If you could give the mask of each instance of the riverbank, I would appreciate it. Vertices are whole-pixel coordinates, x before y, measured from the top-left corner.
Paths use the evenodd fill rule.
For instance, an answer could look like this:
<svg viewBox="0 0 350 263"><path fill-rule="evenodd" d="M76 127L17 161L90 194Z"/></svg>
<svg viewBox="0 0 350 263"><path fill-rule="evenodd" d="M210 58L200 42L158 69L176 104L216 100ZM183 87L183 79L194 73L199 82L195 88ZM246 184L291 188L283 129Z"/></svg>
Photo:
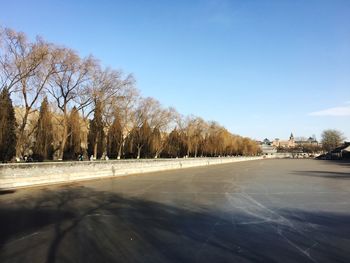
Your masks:
<svg viewBox="0 0 350 263"><path fill-rule="evenodd" d="M133 174L140 174L150 172L187 168L192 167L203 166L246 161L264 159L264 156L258 156L256 157L232 157L210 158L167 159L150 159L128 160L121 160L73 162L58 162L36 163L24 163L4 164L0 165L0 189L5 190L33 186L62 183L68 183L77 181L108 178L106 177L123 176Z"/></svg>

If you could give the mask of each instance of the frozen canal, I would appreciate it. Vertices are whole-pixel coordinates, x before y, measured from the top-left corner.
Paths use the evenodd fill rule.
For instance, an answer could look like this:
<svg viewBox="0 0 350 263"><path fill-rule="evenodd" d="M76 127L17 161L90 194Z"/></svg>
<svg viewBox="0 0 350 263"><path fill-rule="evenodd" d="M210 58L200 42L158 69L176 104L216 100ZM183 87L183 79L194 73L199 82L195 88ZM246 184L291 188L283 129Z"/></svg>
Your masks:
<svg viewBox="0 0 350 263"><path fill-rule="evenodd" d="M0 195L0 262L284 262L350 262L350 164L311 160L264 160L163 172L119 178L92 181L70 185L28 189Z"/></svg>

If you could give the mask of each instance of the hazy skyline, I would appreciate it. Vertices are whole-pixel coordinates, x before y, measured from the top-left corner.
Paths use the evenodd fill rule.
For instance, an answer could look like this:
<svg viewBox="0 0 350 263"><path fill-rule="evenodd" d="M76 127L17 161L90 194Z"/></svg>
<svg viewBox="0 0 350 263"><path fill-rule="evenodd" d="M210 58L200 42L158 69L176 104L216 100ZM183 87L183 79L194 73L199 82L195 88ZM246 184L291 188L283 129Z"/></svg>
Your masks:
<svg viewBox="0 0 350 263"><path fill-rule="evenodd" d="M92 54L105 65L123 69L125 73L133 73L143 95L158 98L165 106L175 106L180 113L197 115L209 120L216 120L234 133L258 139L279 137L286 140L292 131L295 136L319 136L323 129L330 128L340 129L350 140L350 27L350 1L257 1L200 0L196 1L140 1L100 1L96 2L70 1L51 2L45 1L8 1L2 4L3 11L0 16L0 25L27 33L31 38L40 35L49 41L76 49L82 56Z"/></svg>

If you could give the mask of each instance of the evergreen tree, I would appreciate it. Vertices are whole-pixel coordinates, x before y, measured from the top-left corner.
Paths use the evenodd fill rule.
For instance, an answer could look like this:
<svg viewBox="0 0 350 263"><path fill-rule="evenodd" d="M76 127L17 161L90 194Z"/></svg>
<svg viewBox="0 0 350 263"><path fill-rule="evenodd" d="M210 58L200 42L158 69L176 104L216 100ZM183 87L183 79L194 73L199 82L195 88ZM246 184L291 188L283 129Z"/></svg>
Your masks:
<svg viewBox="0 0 350 263"><path fill-rule="evenodd" d="M15 145L16 147L16 122L14 109L12 103L8 89L4 88L0 94L0 161L5 162L9 161L15 156L16 152Z"/></svg>
<svg viewBox="0 0 350 263"><path fill-rule="evenodd" d="M88 149L89 155L93 155L95 158L99 158L103 155L105 147L104 148L105 144L104 142L105 138L104 127L102 116L102 105L101 103L98 99L96 102L93 120L90 121L88 139Z"/></svg>
<svg viewBox="0 0 350 263"><path fill-rule="evenodd" d="M33 151L35 158L39 160L43 160L52 159L53 151L53 133L52 116L49 107L48 101L46 97L45 97L41 105L37 127L35 134L35 143Z"/></svg>
<svg viewBox="0 0 350 263"><path fill-rule="evenodd" d="M137 135L137 144L138 154L137 158L143 157L144 158L150 157L151 153L150 145L151 139L151 129L147 121L144 121L142 125L138 130Z"/></svg>
<svg viewBox="0 0 350 263"><path fill-rule="evenodd" d="M134 153L136 148L134 144L134 140L135 136L134 135L136 131L136 128L134 128L128 135L125 140L124 151L124 157L127 158L133 158L135 157L135 153Z"/></svg>
<svg viewBox="0 0 350 263"><path fill-rule="evenodd" d="M81 152L81 142L80 133L81 135L80 118L79 113L75 106L73 108L68 119L68 136L65 148L64 155L64 159L69 159L73 160L77 159L77 157Z"/></svg>
<svg viewBox="0 0 350 263"><path fill-rule="evenodd" d="M185 151L184 147L184 143L181 137L181 135L176 128L174 130L170 132L169 137L168 135L166 146L167 144L166 152L168 157L173 157L171 158L183 156Z"/></svg>
<svg viewBox="0 0 350 263"><path fill-rule="evenodd" d="M110 128L109 129L107 137L107 155L112 158L120 158L122 153L122 144L123 140L122 135L123 137L122 128L119 117L116 113L116 115L112 124Z"/></svg>

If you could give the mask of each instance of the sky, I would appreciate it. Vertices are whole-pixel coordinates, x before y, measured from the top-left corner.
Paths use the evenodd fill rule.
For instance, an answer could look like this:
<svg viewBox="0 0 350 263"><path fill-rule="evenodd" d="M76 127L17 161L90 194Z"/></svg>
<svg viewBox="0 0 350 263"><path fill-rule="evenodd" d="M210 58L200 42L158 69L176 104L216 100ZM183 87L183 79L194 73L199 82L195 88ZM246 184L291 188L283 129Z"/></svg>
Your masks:
<svg viewBox="0 0 350 263"><path fill-rule="evenodd" d="M319 140L322 131L329 128L341 130L350 141L350 1L346 0L240 0L185 0L81 1L58 0L54 1L20 1L12 0L1 2L0 25L25 32L31 39L38 35L51 42L69 47L79 52L82 57L92 54L101 61L102 65L122 70L127 74L132 73L136 79L136 85L142 95L156 98L165 106L173 106L183 115L193 114L208 120L218 121L233 133L261 140L265 137L287 139L292 131L295 137L316 135Z"/></svg>

